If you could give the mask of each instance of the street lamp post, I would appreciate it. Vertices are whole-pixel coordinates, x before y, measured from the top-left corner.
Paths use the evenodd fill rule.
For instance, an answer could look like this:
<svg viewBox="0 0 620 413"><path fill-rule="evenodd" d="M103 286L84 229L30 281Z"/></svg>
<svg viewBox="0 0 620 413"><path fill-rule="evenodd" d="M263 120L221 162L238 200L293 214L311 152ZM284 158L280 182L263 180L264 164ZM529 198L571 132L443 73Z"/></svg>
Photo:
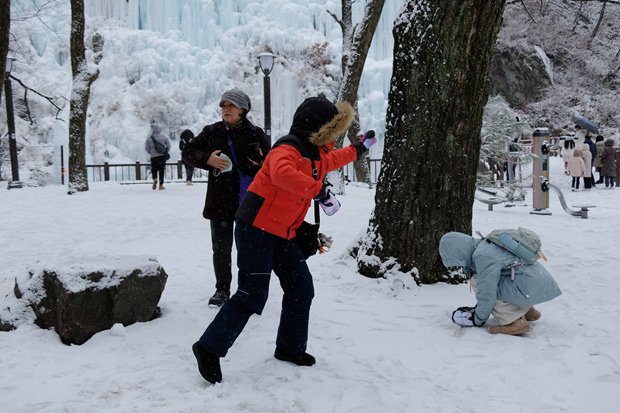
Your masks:
<svg viewBox="0 0 620 413"><path fill-rule="evenodd" d="M264 115L265 119L264 122L265 132L268 138L271 145L271 109L270 86L270 77L269 77L274 65L274 61L276 56L268 52L263 52L258 55L260 68L264 75Z"/></svg>
<svg viewBox="0 0 620 413"><path fill-rule="evenodd" d="M21 188L22 185L19 179L19 173L17 153L17 148L15 136L15 125L13 104L12 91L10 76L12 69L14 58L7 56L5 72L5 94L7 118L9 145L12 179L8 184L8 189L15 188Z"/></svg>

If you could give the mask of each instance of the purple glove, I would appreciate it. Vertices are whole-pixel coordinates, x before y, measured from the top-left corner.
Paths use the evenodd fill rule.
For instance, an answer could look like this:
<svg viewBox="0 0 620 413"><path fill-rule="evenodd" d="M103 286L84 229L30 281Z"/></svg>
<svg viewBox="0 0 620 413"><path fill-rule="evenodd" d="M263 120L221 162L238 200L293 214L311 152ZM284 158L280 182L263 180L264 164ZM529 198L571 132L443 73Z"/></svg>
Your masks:
<svg viewBox="0 0 620 413"><path fill-rule="evenodd" d="M377 138L376 138L374 130L369 130L363 135L359 139L358 143L354 145L356 149L358 160L367 152L369 148L377 142Z"/></svg>
<svg viewBox="0 0 620 413"><path fill-rule="evenodd" d="M320 207L322 208L326 215L331 216L335 214L339 210L341 206L340 202L337 200L335 196L331 191L327 190L327 197L321 200L318 200Z"/></svg>
<svg viewBox="0 0 620 413"><path fill-rule="evenodd" d="M377 142L377 139L374 130L369 130L361 137L359 141L363 144L366 149L368 149Z"/></svg>

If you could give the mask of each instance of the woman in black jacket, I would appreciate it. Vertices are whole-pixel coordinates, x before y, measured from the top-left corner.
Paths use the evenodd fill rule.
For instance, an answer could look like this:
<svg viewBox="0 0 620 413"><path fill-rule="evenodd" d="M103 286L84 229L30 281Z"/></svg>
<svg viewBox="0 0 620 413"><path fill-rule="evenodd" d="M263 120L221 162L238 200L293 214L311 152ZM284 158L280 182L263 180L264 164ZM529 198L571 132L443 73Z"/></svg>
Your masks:
<svg viewBox="0 0 620 413"><path fill-rule="evenodd" d="M209 305L220 306L230 297L230 286L232 278L231 267L231 256L233 240L234 219L240 200L251 181L258 171L270 147L267 137L262 129L252 124L247 118L247 114L251 108L250 98L238 88L223 92L220 102L222 121L205 126L200 134L185 145L182 154L182 160L188 164L208 171L208 182L203 218L210 220L213 256L213 264L216 281L216 291L209 301Z"/></svg>
<svg viewBox="0 0 620 413"><path fill-rule="evenodd" d="M186 144L190 142L194 137L193 131L186 129L180 134L179 147L181 154ZM193 166L185 162L183 162L185 168L186 174L186 185L193 185L192 181L194 168Z"/></svg>

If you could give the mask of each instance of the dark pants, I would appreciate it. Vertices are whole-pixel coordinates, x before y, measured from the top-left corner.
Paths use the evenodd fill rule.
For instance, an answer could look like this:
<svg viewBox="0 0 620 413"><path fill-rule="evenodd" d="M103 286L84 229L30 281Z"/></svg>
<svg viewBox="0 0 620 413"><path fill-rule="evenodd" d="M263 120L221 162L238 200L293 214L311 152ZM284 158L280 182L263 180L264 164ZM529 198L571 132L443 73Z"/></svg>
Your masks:
<svg viewBox="0 0 620 413"><path fill-rule="evenodd" d="M283 293L281 316L275 345L286 353L297 354L306 352L310 308L314 293L312 277L295 238L289 241L270 234L241 221L236 221L235 238L238 254L238 290L222 307L200 339L201 345L209 352L223 358L243 329L252 314L261 314L267 300L271 271L278 276Z"/></svg>
<svg viewBox="0 0 620 413"><path fill-rule="evenodd" d="M216 290L223 290L230 291L230 287L232 278L231 267L231 257L233 242L233 237L234 221L226 221L210 220L213 257L212 255L214 271L216 280Z"/></svg>
<svg viewBox="0 0 620 413"><path fill-rule="evenodd" d="M615 182L615 177L609 176L605 176L603 177L604 179L605 187L614 187Z"/></svg>
<svg viewBox="0 0 620 413"><path fill-rule="evenodd" d="M592 181L593 183L592 177L584 177L584 189L590 189L592 186Z"/></svg>
<svg viewBox="0 0 620 413"><path fill-rule="evenodd" d="M186 181L192 181L193 174L194 170L194 167L186 163L184 163L186 175Z"/></svg>
<svg viewBox="0 0 620 413"><path fill-rule="evenodd" d="M572 188L579 189L580 181L580 177L577 177L573 176L572 179Z"/></svg>
<svg viewBox="0 0 620 413"><path fill-rule="evenodd" d="M164 179L166 160L164 155L160 156L151 158L151 171L153 180L158 180L160 184L164 184Z"/></svg>

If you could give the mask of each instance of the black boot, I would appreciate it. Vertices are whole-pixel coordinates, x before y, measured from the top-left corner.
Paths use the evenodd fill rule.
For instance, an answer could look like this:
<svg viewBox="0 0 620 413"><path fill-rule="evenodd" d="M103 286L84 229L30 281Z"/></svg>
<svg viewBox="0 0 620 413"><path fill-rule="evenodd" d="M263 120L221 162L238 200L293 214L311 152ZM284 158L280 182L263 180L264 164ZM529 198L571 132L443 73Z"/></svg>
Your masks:
<svg viewBox="0 0 620 413"><path fill-rule="evenodd" d="M208 304L210 305L219 307L223 305L230 297L230 292L227 290L222 289L218 289L213 296L209 299Z"/></svg>
<svg viewBox="0 0 620 413"><path fill-rule="evenodd" d="M310 366L315 365L316 361L314 357L306 352L297 354L291 354L284 351L278 348L276 348L274 355L276 359L293 363L299 366Z"/></svg>
<svg viewBox="0 0 620 413"><path fill-rule="evenodd" d="M219 360L220 358L206 351L199 342L195 342L192 347L193 352L197 360L199 371L202 377L209 382L213 384L218 383L222 381L222 374Z"/></svg>

